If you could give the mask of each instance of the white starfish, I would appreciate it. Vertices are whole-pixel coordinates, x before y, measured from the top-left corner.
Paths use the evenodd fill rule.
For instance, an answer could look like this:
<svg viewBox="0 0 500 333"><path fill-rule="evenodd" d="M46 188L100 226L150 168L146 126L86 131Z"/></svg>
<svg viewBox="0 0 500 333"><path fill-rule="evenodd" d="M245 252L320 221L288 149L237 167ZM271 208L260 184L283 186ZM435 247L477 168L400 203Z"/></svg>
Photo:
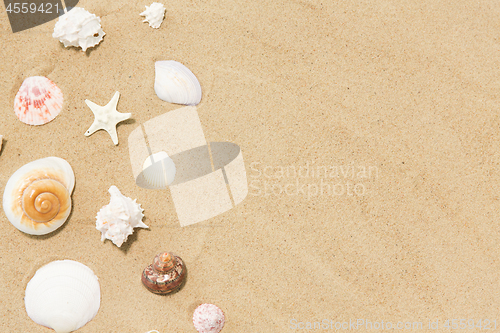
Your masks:
<svg viewBox="0 0 500 333"><path fill-rule="evenodd" d="M85 101L88 106L92 111L94 113L95 119L93 123L84 135L89 136L95 132L102 129L107 131L110 135L114 144L117 145L118 143L118 139L117 135L116 128L117 123L128 119L131 117L131 113L121 113L116 110L117 105L120 94L117 90L111 100L108 104L104 106L100 106L86 99Z"/></svg>

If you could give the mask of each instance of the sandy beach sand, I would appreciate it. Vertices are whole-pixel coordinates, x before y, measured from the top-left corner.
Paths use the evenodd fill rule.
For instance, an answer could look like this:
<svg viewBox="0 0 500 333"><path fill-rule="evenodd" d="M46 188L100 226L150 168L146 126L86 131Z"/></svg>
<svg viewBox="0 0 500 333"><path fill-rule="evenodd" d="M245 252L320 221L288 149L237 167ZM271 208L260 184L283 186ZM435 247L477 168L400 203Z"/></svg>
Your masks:
<svg viewBox="0 0 500 333"><path fill-rule="evenodd" d="M51 332L28 318L23 299L26 285L38 268L55 259L72 259L89 266L99 278L102 304L96 317L77 332L196 332L191 320L194 309L202 303L215 303L227 314L223 332L295 332L319 322L330 331L349 321L359 323L359 331L366 331L367 320L376 325L416 323L419 332L428 331L429 321L438 322L440 332L447 331L446 319L487 320L500 322L500 230L497 225L500 217L500 51L500 10L496 1L326 1L187 1L166 3L166 18L159 29L151 29L139 14L152 3L143 1L80 1L78 5L99 16L106 35L100 45L86 51L64 47L52 34L56 20L13 34L4 7L0 5L0 102L2 113L0 132L4 139L0 157L0 190L2 194L9 177L25 163L52 155L68 160L76 176L72 212L64 226L49 235L31 236L18 231L0 212L0 332ZM249 192L245 200L227 212L191 226L181 228L169 190L149 190L136 186L129 159L128 136L133 130L150 119L183 106L161 101L154 92L154 63L159 60L176 60L187 66L200 81L204 95L197 109L206 140L239 144L246 168ZM51 123L32 127L19 121L13 111L13 100L25 77L43 75L55 82L64 94L64 109ZM101 207L109 203L108 189L113 185L143 206L147 229L137 229L120 249L109 241L101 242L94 218ZM172 251L184 259L189 271L186 285L174 295L158 297L141 286L141 272L161 251ZM84 99L105 106L117 90L121 94L117 110L133 116L117 126L119 145L115 146L104 130L85 138L84 133L95 119Z"/></svg>

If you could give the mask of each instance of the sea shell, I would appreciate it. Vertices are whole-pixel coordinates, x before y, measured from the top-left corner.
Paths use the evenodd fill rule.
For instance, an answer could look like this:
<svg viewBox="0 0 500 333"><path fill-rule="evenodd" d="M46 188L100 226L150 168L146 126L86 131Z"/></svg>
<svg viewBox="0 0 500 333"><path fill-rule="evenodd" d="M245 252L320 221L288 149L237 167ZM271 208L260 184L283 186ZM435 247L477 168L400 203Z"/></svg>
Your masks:
<svg viewBox="0 0 500 333"><path fill-rule="evenodd" d="M0 135L0 151L1 153L1 149L3 144L3 137L4 136Z"/></svg>
<svg viewBox="0 0 500 333"><path fill-rule="evenodd" d="M177 291L181 288L186 276L186 268L184 263L180 257L176 256L172 253L164 252L155 256L153 263L144 269L141 280L146 288L153 293L163 295Z"/></svg>
<svg viewBox="0 0 500 333"><path fill-rule="evenodd" d="M70 260L58 260L50 263L38 269L33 278L28 282L25 293L25 305L28 316L38 324L54 329L58 333L68 333L77 330L94 318L100 308L100 287L97 277L90 268L78 262Z"/></svg>
<svg viewBox="0 0 500 333"><path fill-rule="evenodd" d="M176 169L175 165L173 161L166 152L162 151L155 154L150 155L145 161L143 165L143 175L148 184L157 189L164 188L168 185L172 183L175 177Z"/></svg>
<svg viewBox="0 0 500 333"><path fill-rule="evenodd" d="M214 304L202 304L195 309L193 316L193 323L196 329L200 333L217 333L221 331L224 325L225 321L225 317L223 311Z"/></svg>
<svg viewBox="0 0 500 333"><path fill-rule="evenodd" d="M41 235L49 233L57 229L65 222L71 211L71 194L73 190L75 181L73 170L66 160L56 157L48 157L31 162L23 166L14 173L7 182L3 196L3 208L8 219L16 228L26 233L34 235Z"/></svg>
<svg viewBox="0 0 500 333"><path fill-rule="evenodd" d="M59 17L59 19L55 25L52 36L58 39L67 47L73 46L82 48L82 51L86 51L86 49L95 46L101 42L105 34L101 27L100 18L84 9L79 7L75 7Z"/></svg>
<svg viewBox="0 0 500 333"><path fill-rule="evenodd" d="M14 106L14 111L17 117L23 122L30 125L42 125L51 121L60 113L63 103L63 95L61 90L56 85L56 84L47 78L42 76L33 76L25 79L15 97Z"/></svg>
<svg viewBox="0 0 500 333"><path fill-rule="evenodd" d="M155 64L155 78L154 89L158 97L166 102L187 105L196 105L201 101L202 95L201 85L195 75L184 65L176 61L157 61Z"/></svg>
<svg viewBox="0 0 500 333"><path fill-rule="evenodd" d="M149 227L142 222L143 215L141 205L136 202L136 199L133 200L123 195L116 186L111 186L109 190L111 197L109 204L101 208L96 217L96 229L102 233L101 240L109 239L116 245L120 247L133 232L133 228L147 228Z"/></svg>
<svg viewBox="0 0 500 333"><path fill-rule="evenodd" d="M145 16L145 20L142 21L144 22L148 22L150 27L155 28L159 28L164 18L165 8L163 4L155 2L153 2L150 6L146 6L145 5L146 9L144 12L140 13L141 16Z"/></svg>

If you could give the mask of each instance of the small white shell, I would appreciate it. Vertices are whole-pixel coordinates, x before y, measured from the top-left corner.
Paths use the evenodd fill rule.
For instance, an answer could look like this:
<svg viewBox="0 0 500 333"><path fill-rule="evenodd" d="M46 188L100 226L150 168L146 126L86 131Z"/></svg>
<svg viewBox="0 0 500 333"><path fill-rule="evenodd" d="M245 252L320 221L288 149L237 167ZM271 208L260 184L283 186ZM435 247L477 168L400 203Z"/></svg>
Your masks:
<svg viewBox="0 0 500 333"><path fill-rule="evenodd" d="M101 42L105 34L101 27L100 18L80 7L75 7L68 12L60 16L54 28L53 37L58 39L67 47L73 46L82 48L82 51L86 51L86 49L95 46Z"/></svg>
<svg viewBox="0 0 500 333"><path fill-rule="evenodd" d="M146 6L145 5L146 9L144 12L140 13L141 16L145 16L145 20L142 21L144 22L148 22L150 27L158 29L160 26L164 18L165 8L163 4L155 2L153 2L150 6Z"/></svg>
<svg viewBox="0 0 500 333"><path fill-rule="evenodd" d="M51 121L60 113L63 103L63 96L62 91L58 88L56 84L47 78L42 76L33 76L25 79L15 97L14 106L14 111L17 117L23 122L30 125L42 125Z"/></svg>
<svg viewBox="0 0 500 333"><path fill-rule="evenodd" d="M150 155L145 161L143 165L143 175L146 181L153 187L159 189L165 188L172 183L175 177L176 171L175 165L173 161L166 152L162 151L161 152Z"/></svg>
<svg viewBox="0 0 500 333"><path fill-rule="evenodd" d="M141 205L136 202L136 199L133 200L123 195L116 186L111 186L109 190L111 197L109 204L101 208L96 217L96 229L102 233L101 240L109 239L116 245L120 247L133 232L133 228L147 228L149 227L142 222L143 215Z"/></svg>
<svg viewBox="0 0 500 333"><path fill-rule="evenodd" d="M196 329L200 333L217 333L221 331L224 325L225 321L225 317L223 312L220 308L213 304L202 304L195 309L193 316L193 323Z"/></svg>
<svg viewBox="0 0 500 333"><path fill-rule="evenodd" d="M49 157L31 162L18 169L9 179L6 185L3 196L3 209L10 222L18 229L26 233L34 235L41 235L49 233L57 229L65 222L71 211L71 194L73 190L75 181L73 170L66 160L56 157Z"/></svg>
<svg viewBox="0 0 500 333"><path fill-rule="evenodd" d="M155 79L154 88L156 93L159 98L167 102L171 103L187 105L196 105L201 101L202 95L201 85L195 75L184 65L176 61L157 61L155 64Z"/></svg>
<svg viewBox="0 0 500 333"><path fill-rule="evenodd" d="M50 263L38 269L33 278L28 282L25 293L25 305L28 316L38 324L54 329L58 333L68 333L77 330L94 318L100 308L100 287L97 277L90 268L78 262L70 260L59 260Z"/></svg>

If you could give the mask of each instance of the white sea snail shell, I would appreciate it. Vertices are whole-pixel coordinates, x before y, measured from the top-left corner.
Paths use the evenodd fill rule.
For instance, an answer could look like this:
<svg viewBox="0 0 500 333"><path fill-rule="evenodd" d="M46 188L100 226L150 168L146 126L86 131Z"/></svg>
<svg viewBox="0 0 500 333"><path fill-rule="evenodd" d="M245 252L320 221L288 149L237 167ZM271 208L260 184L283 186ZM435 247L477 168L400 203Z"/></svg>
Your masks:
<svg viewBox="0 0 500 333"><path fill-rule="evenodd" d="M111 196L109 204L101 208L96 217L96 229L102 233L101 240L110 239L116 246L120 247L127 240L128 236L132 234L135 228L147 228L149 227L142 222L143 214L143 210L139 204L134 200L123 195L116 186L112 185L108 191Z"/></svg>
<svg viewBox="0 0 500 333"><path fill-rule="evenodd" d="M101 27L100 18L81 7L76 7L60 16L54 28L53 37L59 39L64 45L66 47L74 46L75 47L81 47L82 51L86 51L86 49L95 46L101 42L105 33Z"/></svg>
<svg viewBox="0 0 500 333"><path fill-rule="evenodd" d="M184 65L176 61L157 61L155 64L155 78L154 89L158 97L163 100L170 103L188 105L196 105L200 103L202 96L202 92L200 84L195 75Z"/></svg>
<svg viewBox="0 0 500 333"><path fill-rule="evenodd" d="M145 18L142 22L148 22L150 27L157 29L159 28L164 18L165 8L163 4L155 2L153 2L150 6L146 6L145 5L146 9L144 12L140 13L141 16L145 16Z"/></svg>
<svg viewBox="0 0 500 333"><path fill-rule="evenodd" d="M28 282L25 293L25 305L28 316L38 324L54 329L58 333L68 333L78 329L94 318L100 308L100 287L97 277L90 268L78 262L70 260L58 260L50 263L38 269L33 278Z"/></svg>
<svg viewBox="0 0 500 333"><path fill-rule="evenodd" d="M23 166L14 173L8 181L3 194L3 209L9 221L18 229L23 232L34 235L41 235L49 233L57 229L65 222L71 211L71 194L73 190L75 179L73 171L68 162L58 157L48 157L31 162Z"/></svg>

